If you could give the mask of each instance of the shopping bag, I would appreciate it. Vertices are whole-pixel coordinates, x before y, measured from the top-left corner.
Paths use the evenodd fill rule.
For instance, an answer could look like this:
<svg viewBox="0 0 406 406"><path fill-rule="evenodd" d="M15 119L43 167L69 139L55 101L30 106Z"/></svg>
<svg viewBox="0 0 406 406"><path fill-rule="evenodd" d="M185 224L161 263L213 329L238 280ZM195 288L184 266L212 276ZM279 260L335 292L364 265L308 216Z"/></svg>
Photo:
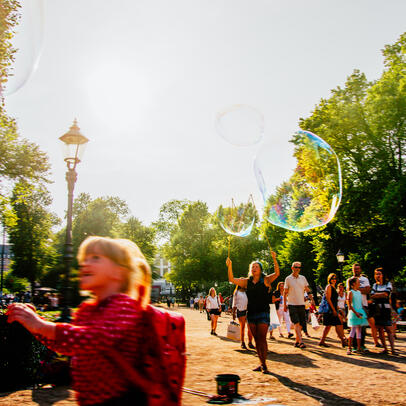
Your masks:
<svg viewBox="0 0 406 406"><path fill-rule="evenodd" d="M313 329L316 330L320 327L319 323L315 314L316 313L312 313L310 314L311 316L311 324Z"/></svg>
<svg viewBox="0 0 406 406"><path fill-rule="evenodd" d="M271 325L273 329L275 329L280 326L279 317L278 317L275 304L270 304L270 325Z"/></svg>
<svg viewBox="0 0 406 406"><path fill-rule="evenodd" d="M227 331L227 338L237 341L240 341L240 326L238 323L231 321L228 326Z"/></svg>

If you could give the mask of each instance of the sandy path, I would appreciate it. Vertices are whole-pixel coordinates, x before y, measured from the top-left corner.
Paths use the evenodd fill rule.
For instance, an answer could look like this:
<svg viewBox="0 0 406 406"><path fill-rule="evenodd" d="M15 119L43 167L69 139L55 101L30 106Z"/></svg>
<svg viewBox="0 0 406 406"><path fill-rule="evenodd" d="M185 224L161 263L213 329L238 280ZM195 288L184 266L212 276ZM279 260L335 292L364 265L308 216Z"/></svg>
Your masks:
<svg viewBox="0 0 406 406"><path fill-rule="evenodd" d="M185 387L211 394L216 393L215 375L222 373L231 373L240 375L239 393L248 398L257 400L254 404L261 405L368 405L406 405L406 332L399 333L396 343L400 356L396 357L379 355L368 338L367 345L372 353L362 356L347 356L345 350L339 344L334 331L329 332L331 348L320 348L317 344L317 338L321 333L309 327L309 332L314 338L303 339L308 347L304 350L293 348L293 341L286 338L278 338L278 333L274 334L278 339L269 342L268 366L272 375L265 375L251 370L259 364L255 351L244 351L240 349L239 344L226 338L227 326L231 319L230 315L219 317L218 337L210 336L210 324L203 313L180 307L179 311L185 316L186 322L187 346L188 360ZM63 406L75 404L72 392L67 388L53 388L55 389L28 390L20 391L9 394L0 394L0 405L52 405ZM205 398L185 393L183 399L183 406L207 405ZM259 401L265 397L268 401Z"/></svg>

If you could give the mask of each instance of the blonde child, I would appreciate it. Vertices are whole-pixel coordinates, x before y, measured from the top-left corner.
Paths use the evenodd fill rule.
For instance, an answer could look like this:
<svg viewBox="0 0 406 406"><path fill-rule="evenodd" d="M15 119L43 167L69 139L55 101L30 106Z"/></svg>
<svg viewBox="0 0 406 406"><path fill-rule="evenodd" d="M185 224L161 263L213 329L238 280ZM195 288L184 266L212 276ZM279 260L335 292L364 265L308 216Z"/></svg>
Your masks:
<svg viewBox="0 0 406 406"><path fill-rule="evenodd" d="M363 310L361 292L359 291L360 283L358 278L354 276L349 279L348 282L349 292L347 296L347 302L349 311L348 316L348 326L351 327L351 330L348 342L348 349L347 354L350 355L351 353L352 343L355 336L357 340L357 353L362 354L361 345L361 332L362 326L367 326L368 324L367 316L364 309Z"/></svg>
<svg viewBox="0 0 406 406"><path fill-rule="evenodd" d="M138 246L129 240L105 238L93 236L86 239L79 248L78 259L80 266L80 289L92 292L95 298L81 304L71 324L45 321L36 314L32 307L21 303L12 304L8 309L8 322L18 321L47 346L56 352L72 357L72 377L78 403L82 405L147 405L147 396L145 390L131 385L108 350L120 351L138 370L142 370L140 354L144 352L144 343L148 342L151 331L146 328L143 310L148 303L151 277L150 268Z"/></svg>

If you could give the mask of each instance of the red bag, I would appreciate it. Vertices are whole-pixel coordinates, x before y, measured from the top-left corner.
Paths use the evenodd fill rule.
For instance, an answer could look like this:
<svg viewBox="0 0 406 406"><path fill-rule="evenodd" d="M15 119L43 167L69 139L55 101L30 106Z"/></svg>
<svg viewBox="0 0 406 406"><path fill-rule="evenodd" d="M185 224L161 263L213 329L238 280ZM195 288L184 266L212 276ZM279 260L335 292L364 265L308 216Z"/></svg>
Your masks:
<svg viewBox="0 0 406 406"><path fill-rule="evenodd" d="M148 305L145 311L146 326L151 329L151 340L145 343L146 347L143 356L144 369L140 371L135 370L133 366L116 350L111 351L115 361L122 369L132 383L138 388L147 394L149 406L177 406L181 405L181 399L186 367L185 342L185 321L183 316L179 313L174 312Z"/></svg>

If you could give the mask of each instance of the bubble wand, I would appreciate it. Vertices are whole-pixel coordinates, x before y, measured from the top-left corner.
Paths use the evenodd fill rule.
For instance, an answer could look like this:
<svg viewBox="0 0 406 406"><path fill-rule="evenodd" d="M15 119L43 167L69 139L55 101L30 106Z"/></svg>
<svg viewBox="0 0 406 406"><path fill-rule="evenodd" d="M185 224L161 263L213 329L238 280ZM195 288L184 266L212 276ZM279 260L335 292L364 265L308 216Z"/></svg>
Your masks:
<svg viewBox="0 0 406 406"><path fill-rule="evenodd" d="M228 257L230 257L230 249L231 241L231 237L230 235L226 238L228 238Z"/></svg>

